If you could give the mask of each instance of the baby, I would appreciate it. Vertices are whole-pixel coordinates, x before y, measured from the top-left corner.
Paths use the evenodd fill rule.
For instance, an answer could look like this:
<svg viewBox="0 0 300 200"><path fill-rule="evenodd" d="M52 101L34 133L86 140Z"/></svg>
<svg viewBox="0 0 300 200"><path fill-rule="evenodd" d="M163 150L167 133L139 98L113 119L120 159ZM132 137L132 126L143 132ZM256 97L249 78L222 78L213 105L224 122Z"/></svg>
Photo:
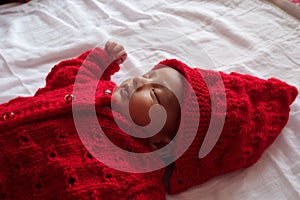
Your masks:
<svg viewBox="0 0 300 200"><path fill-rule="evenodd" d="M3 117L0 123L0 195L13 199L31 199L35 198L52 199L95 199L165 199L165 185L168 193L178 193L204 182L216 176L253 165L261 156L265 149L272 144L287 122L290 106L297 95L297 88L275 79L264 80L248 75L243 75L235 73L227 74L220 72L192 68L175 59L162 61L146 74L125 80L118 88L110 79L111 75L119 70L119 65L126 60L127 55L123 47L113 42L107 42L104 49L96 48L93 52L89 51L74 59L61 62L53 68L47 77L45 87L38 90L34 96L26 98L19 97L7 103L0 105L0 113ZM77 115L84 122L79 131L72 115L72 107L76 106L84 113L88 104L95 104L98 120L104 132L112 142L128 152L156 152L160 155L160 151L170 144L172 148L161 159L168 167L145 173L135 173L125 172L111 168L95 158L88 150L100 153L106 147L103 137L92 121L90 115ZM112 152L103 156L125 168L133 163L122 156L117 156ZM150 135L141 140L124 131L115 123L119 120L138 135ZM213 147L204 158L199 157L200 148L208 141ZM95 101L89 102L88 88L97 81ZM224 122L219 136L211 135L210 130L217 130L218 122ZM79 97L74 89L74 82L80 76L78 87L83 89ZM78 136L77 131L90 132L83 136L87 143L82 144L83 138ZM140 161L148 166L157 164L148 159ZM164 122L162 127L158 129L154 126L160 126L160 119ZM102 74L100 81L96 79L98 73ZM77 73L82 66L84 74ZM212 121L217 122L211 125Z"/></svg>
<svg viewBox="0 0 300 200"><path fill-rule="evenodd" d="M129 119L130 118L138 125L144 126L150 123L149 111L151 106L158 104L164 107L167 115L166 121L162 129L156 134L148 139L148 144L153 151L160 149L172 141L174 147L162 156L174 162L167 169L167 189L169 193L177 193L204 182L215 176L252 166L261 156L267 147L273 143L287 122L289 117L290 105L295 99L298 93L296 88L274 78L266 80L251 76L235 73L227 74L210 70L191 68L178 60L172 59L161 62L146 74L126 80L115 90L112 96L116 101L115 108ZM183 148L187 140L190 140L190 146ZM124 49L116 44L111 44L117 48ZM159 113L151 119L159 118Z"/></svg>

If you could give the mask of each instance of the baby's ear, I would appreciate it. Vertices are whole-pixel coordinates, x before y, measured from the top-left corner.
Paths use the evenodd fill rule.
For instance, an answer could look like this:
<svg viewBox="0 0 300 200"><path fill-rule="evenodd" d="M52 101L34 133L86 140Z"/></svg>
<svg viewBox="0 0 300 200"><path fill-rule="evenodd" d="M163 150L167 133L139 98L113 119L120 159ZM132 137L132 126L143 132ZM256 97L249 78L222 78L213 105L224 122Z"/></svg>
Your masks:
<svg viewBox="0 0 300 200"><path fill-rule="evenodd" d="M171 138L170 140L169 136L159 133L154 136L150 138L149 139L149 145L152 151L158 150L159 149L163 147L171 142Z"/></svg>

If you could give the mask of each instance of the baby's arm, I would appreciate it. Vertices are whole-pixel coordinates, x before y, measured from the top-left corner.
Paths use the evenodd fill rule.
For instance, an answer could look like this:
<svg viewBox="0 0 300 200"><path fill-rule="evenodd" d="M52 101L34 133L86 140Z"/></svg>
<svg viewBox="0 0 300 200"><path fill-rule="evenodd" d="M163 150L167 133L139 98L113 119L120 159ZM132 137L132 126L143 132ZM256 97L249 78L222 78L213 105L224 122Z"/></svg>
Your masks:
<svg viewBox="0 0 300 200"><path fill-rule="evenodd" d="M47 91L66 87L72 85L77 78L80 78L80 82L87 82L95 79L97 75L102 74L101 80L110 80L110 76L119 70L119 65L126 60L127 56L124 47L114 42L110 42L108 41L105 45L105 49L97 48L88 51L82 54L78 57L73 59L63 61L53 67L51 71L48 75L46 79L46 87L39 89L35 95L38 95ZM82 67L79 77L77 77L77 71Z"/></svg>

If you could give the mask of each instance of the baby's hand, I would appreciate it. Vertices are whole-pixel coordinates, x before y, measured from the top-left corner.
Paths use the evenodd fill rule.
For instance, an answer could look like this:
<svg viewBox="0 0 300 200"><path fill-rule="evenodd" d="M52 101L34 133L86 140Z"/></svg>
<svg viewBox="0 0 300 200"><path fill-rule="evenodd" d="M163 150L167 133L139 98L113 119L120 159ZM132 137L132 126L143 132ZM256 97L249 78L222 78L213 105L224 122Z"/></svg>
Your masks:
<svg viewBox="0 0 300 200"><path fill-rule="evenodd" d="M107 41L105 45L105 50L109 55L117 64L121 64L122 63L126 60L127 56L127 54L123 46L114 42L108 41Z"/></svg>

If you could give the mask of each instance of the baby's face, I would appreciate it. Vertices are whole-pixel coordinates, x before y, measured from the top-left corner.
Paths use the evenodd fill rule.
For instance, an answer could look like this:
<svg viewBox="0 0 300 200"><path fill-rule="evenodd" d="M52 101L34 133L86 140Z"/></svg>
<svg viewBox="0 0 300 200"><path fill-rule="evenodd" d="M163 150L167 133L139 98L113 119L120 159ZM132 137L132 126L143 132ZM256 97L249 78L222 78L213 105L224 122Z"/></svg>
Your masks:
<svg viewBox="0 0 300 200"><path fill-rule="evenodd" d="M176 133L180 118L180 106L179 101L182 101L183 91L183 83L181 74L172 68L166 67L152 70L143 75L128 79L121 84L114 92L112 96L114 100L114 104L113 108L128 118L133 120L138 126L145 126L149 124L151 120L149 116L150 107L156 104L159 104L164 107L167 117L165 124L161 131L150 139L157 141L163 139L160 137L168 136L169 140Z"/></svg>

